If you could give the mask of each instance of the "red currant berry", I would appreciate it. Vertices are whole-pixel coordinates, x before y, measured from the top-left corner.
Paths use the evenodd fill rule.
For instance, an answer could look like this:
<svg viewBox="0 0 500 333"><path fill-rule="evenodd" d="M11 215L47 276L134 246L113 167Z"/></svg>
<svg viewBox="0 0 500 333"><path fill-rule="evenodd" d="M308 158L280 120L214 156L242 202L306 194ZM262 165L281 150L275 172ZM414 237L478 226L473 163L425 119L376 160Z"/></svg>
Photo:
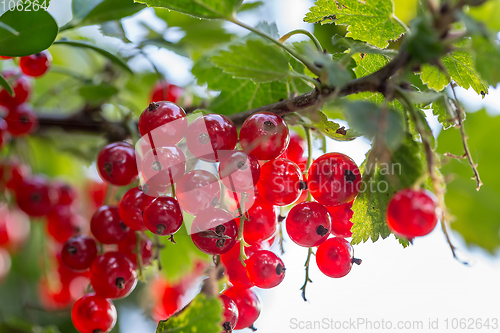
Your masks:
<svg viewBox="0 0 500 333"><path fill-rule="evenodd" d="M154 102L169 101L167 102L177 103L182 95L184 91L184 89L175 85L169 83L165 81L159 81L154 87L152 93L151 101Z"/></svg>
<svg viewBox="0 0 500 333"><path fill-rule="evenodd" d="M95 240L85 235L80 235L71 238L67 240L62 249L61 256L62 262L71 269L77 271L81 271L89 269L92 263L98 255L98 249Z"/></svg>
<svg viewBox="0 0 500 333"><path fill-rule="evenodd" d="M257 194L254 203L248 210L249 220L244 222L244 232L243 232L245 241L249 244L256 244L269 239L275 235L278 226L277 217L277 213L273 205L264 200Z"/></svg>
<svg viewBox="0 0 500 333"><path fill-rule="evenodd" d="M203 160L211 162L218 162L223 155L234 149L238 141L238 136L236 128L233 122L227 116L216 114L208 114L197 118L188 128L186 139L187 146L190 152L196 157Z"/></svg>
<svg viewBox="0 0 500 333"><path fill-rule="evenodd" d="M387 223L390 229L395 233L399 235L410 239L415 237L424 236L430 233L435 227L437 223L436 202L434 195L430 191L422 190L404 189L397 192L390 200L387 210Z"/></svg>
<svg viewBox="0 0 500 333"><path fill-rule="evenodd" d="M105 205L96 210L91 219L90 225L91 231L95 238L102 244L117 244L125 238L130 229L123 222L120 217L118 207L114 206L107 206Z"/></svg>
<svg viewBox="0 0 500 333"><path fill-rule="evenodd" d="M9 210L7 205L0 204L0 247L6 248L10 251L15 252L21 249L28 239L30 232L30 222L28 216L19 210Z"/></svg>
<svg viewBox="0 0 500 333"><path fill-rule="evenodd" d="M97 158L97 167L100 175L103 180L113 185L122 186L128 185L136 179L138 175L135 152L134 147L128 143L122 142L116 142L108 145L101 150Z"/></svg>
<svg viewBox="0 0 500 333"><path fill-rule="evenodd" d="M219 202L221 193L220 185L218 180L214 175L207 171L203 170L192 170L194 171L187 172L179 181L177 185L177 197L183 210L190 214L195 215L206 209L216 206Z"/></svg>
<svg viewBox="0 0 500 333"><path fill-rule="evenodd" d="M243 329L252 326L259 316L261 311L261 302L257 294L251 290L242 288L235 287L231 287L226 290L222 293L232 299L236 303L238 310L239 315L235 330Z"/></svg>
<svg viewBox="0 0 500 333"><path fill-rule="evenodd" d="M209 210L204 211L202 215L197 216L194 220L191 229L191 238L196 247L201 251L208 254L215 255L226 253L235 245L238 232L237 224L232 215L222 209L214 208Z"/></svg>
<svg viewBox="0 0 500 333"><path fill-rule="evenodd" d="M88 180L88 183L86 187L86 194L88 199L94 208L96 209L104 204L105 198L108 191L109 185L101 181Z"/></svg>
<svg viewBox="0 0 500 333"><path fill-rule="evenodd" d="M126 192L122 198L119 205L119 213L122 220L131 230L138 231L143 231L147 230L146 225L145 227L143 216L143 212L146 206L154 200L154 198L145 194L144 192L137 187L134 187Z"/></svg>
<svg viewBox="0 0 500 333"><path fill-rule="evenodd" d="M221 299L223 307L223 322L222 326L224 330L224 332L231 333L235 327L238 320L238 309L235 302L233 301L227 296L223 294L220 294L219 297Z"/></svg>
<svg viewBox="0 0 500 333"><path fill-rule="evenodd" d="M34 77L39 77L46 73L49 68L51 64L52 59L51 55L49 51L46 50L39 53L28 56L21 57L19 62L19 66L22 72L26 75Z"/></svg>
<svg viewBox="0 0 500 333"><path fill-rule="evenodd" d="M31 133L37 128L38 124L38 118L37 116L28 104L21 104L15 108L10 110L5 120L8 125L8 131L12 136L17 137L26 135Z"/></svg>
<svg viewBox="0 0 500 333"><path fill-rule="evenodd" d="M169 187L174 183L178 182L180 178L184 175L186 167L186 161L184 153L177 146L173 146L169 147L161 147L152 149L146 154L142 163L142 172L148 184L153 185L157 188L161 189L165 189Z"/></svg>
<svg viewBox="0 0 500 333"><path fill-rule="evenodd" d="M354 161L349 157L340 153L329 153L323 155L317 159L312 164L308 173L308 188L314 198L320 203L327 206L337 206L352 201L358 193L361 179L360 171Z"/></svg>
<svg viewBox="0 0 500 333"><path fill-rule="evenodd" d="M10 82L14 92L14 96L12 96L4 89L0 87L0 105L8 108L9 109L14 109L19 105L27 101L32 89L30 81L24 76L16 73L12 71L6 71L1 74Z"/></svg>
<svg viewBox="0 0 500 333"><path fill-rule="evenodd" d="M145 226L152 232L159 235L166 236L172 235L178 231L182 225L183 219L182 211L178 202L178 201L171 197L166 196L157 198L147 205L144 211L144 215L143 215Z"/></svg>
<svg viewBox="0 0 500 333"><path fill-rule="evenodd" d="M75 300L72 296L69 284L62 284L61 281L54 281L48 282L46 278L42 277L38 282L38 297L43 308L49 310L62 310L66 309L71 306Z"/></svg>
<svg viewBox="0 0 500 333"><path fill-rule="evenodd" d="M75 212L71 206L56 206L47 216L47 225L46 225L48 234L52 236L53 239L62 244L63 244L71 237L80 233L83 226L83 221L82 217Z"/></svg>
<svg viewBox="0 0 500 333"><path fill-rule="evenodd" d="M17 189L16 194L16 201L19 208L31 217L39 217L47 215L51 211L55 204L57 198L57 194L50 186L48 182L45 178L38 176L34 176L28 179L24 179Z"/></svg>
<svg viewBox="0 0 500 333"><path fill-rule="evenodd" d="M291 133L290 136L290 141L288 147L284 153L281 157L281 158L285 158L290 160L296 163L297 164L299 164L303 157L306 147L306 143L304 139L296 133Z"/></svg>
<svg viewBox="0 0 500 333"><path fill-rule="evenodd" d="M333 207L327 207L330 214L332 223L331 234L340 237L347 238L352 236L351 227L352 229L353 224L350 220L353 215L352 207L353 201L339 206Z"/></svg>
<svg viewBox="0 0 500 333"><path fill-rule="evenodd" d="M336 278L340 278L348 274L351 270L353 261L360 262L359 260L353 258L353 249L349 242L344 239L339 237L331 238L319 245L316 254L316 263L321 272L329 277Z"/></svg>
<svg viewBox="0 0 500 333"><path fill-rule="evenodd" d="M319 203L315 202L303 202L293 207L288 214L286 221L286 226L287 232L292 241L301 246L306 247L310 247L317 246L326 240L331 230L331 218L326 207Z"/></svg>
<svg viewBox="0 0 500 333"><path fill-rule="evenodd" d="M223 183L230 191L237 192L245 192L253 188L258 182L260 175L260 165L257 159L252 155L248 155L242 151L236 150L223 158L219 166L219 176Z"/></svg>
<svg viewBox="0 0 500 333"><path fill-rule="evenodd" d="M130 261L124 254L117 252L108 252L97 257L92 264L90 270L90 280L93 288L97 295L102 297L114 299L118 298L122 298L130 294L135 287L137 282L137 274L133 265Z"/></svg>
<svg viewBox="0 0 500 333"><path fill-rule="evenodd" d="M266 289L275 287L281 283L285 276L285 268L282 260L272 252L267 250L261 250L254 253L248 260L246 264L247 275L252 283L257 287Z"/></svg>
<svg viewBox="0 0 500 333"><path fill-rule="evenodd" d="M76 301L72 309L71 316L74 327L81 333L105 333L110 331L116 325L117 315L116 308L110 300L100 297L94 294L88 294Z"/></svg>
<svg viewBox="0 0 500 333"><path fill-rule="evenodd" d="M276 159L267 162L262 166L260 178L257 187L259 194L265 199L271 203L278 206L284 206L294 203L301 195L300 183L302 179L302 174L298 166L290 160L282 159Z"/></svg>
<svg viewBox="0 0 500 333"><path fill-rule="evenodd" d="M10 190L16 192L18 188L22 185L23 181L28 178L31 174L31 170L29 166L25 164L18 162L11 162L9 166L6 178L6 187Z"/></svg>
<svg viewBox="0 0 500 333"><path fill-rule="evenodd" d="M226 269L226 275L230 283L236 287L245 288L250 288L254 286L254 285L249 279L246 272L246 267L242 265L239 259L240 253L240 243L236 242L234 246L227 252L221 255L221 261ZM258 244L245 248L245 254L250 258L256 251L260 250L260 246L261 245Z"/></svg>
<svg viewBox="0 0 500 333"><path fill-rule="evenodd" d="M124 240L118 243L118 251L126 255L129 260L137 267L138 266L137 257L137 249L139 249L141 255L141 259L142 265L147 266L151 264L153 259L153 244L151 240L143 233L139 233L139 246L137 242L138 233L134 231L130 230Z"/></svg>
<svg viewBox="0 0 500 333"><path fill-rule="evenodd" d="M143 112L139 119L138 125L140 133L145 141L153 147L151 148L175 145L177 143L183 138L187 131L187 119L184 110L179 106L170 102L152 102Z"/></svg>
<svg viewBox="0 0 500 333"><path fill-rule="evenodd" d="M57 205L71 205L75 200L77 196L77 193L75 189L68 184L62 181L54 181L51 185L54 190L58 193L57 198L58 196L58 200L56 204Z"/></svg>
<svg viewBox="0 0 500 333"><path fill-rule="evenodd" d="M287 125L281 117L269 112L259 112L247 118L241 128L239 137L241 145L244 151L255 156L258 160L270 160L275 158L282 154L288 146L289 140L289 131Z"/></svg>

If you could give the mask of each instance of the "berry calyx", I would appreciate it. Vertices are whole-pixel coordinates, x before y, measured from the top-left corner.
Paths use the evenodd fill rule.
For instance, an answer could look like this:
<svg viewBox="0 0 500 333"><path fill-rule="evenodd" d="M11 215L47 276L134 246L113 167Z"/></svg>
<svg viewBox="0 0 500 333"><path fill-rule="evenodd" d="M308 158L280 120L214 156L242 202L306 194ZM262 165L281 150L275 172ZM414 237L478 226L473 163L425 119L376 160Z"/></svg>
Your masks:
<svg viewBox="0 0 500 333"><path fill-rule="evenodd" d="M124 239L129 231L129 227L124 224L120 217L118 207L105 205L96 210L91 219L90 224L91 232L98 241L103 244L117 244Z"/></svg>
<svg viewBox="0 0 500 333"><path fill-rule="evenodd" d="M410 239L416 237L424 236L430 233L435 227L438 220L436 210L436 201L434 196L431 192L424 190L403 189L397 192L391 199L387 208L387 224L392 231L397 234Z"/></svg>
<svg viewBox="0 0 500 333"><path fill-rule="evenodd" d="M161 102L153 102L144 110L139 119L138 125L140 134L146 142L150 144L152 148L175 145L177 143L183 138L187 131L188 126L187 121L186 114L181 107L173 103L160 101Z"/></svg>
<svg viewBox="0 0 500 333"><path fill-rule="evenodd" d="M242 288L234 287L230 287L222 293L227 296L234 301L238 309L239 314L237 323L234 329L237 330L247 328L253 325L253 324L258 318L260 314L261 310L261 302L257 294L251 290Z"/></svg>
<svg viewBox="0 0 500 333"><path fill-rule="evenodd" d="M353 249L349 242L344 239L339 237L331 238L322 243L318 248L316 254L316 263L321 272L326 275L333 278L340 278L348 274L352 267L353 261L360 265L361 261L353 258Z"/></svg>
<svg viewBox="0 0 500 333"><path fill-rule="evenodd" d="M265 199L271 203L278 206L285 206L295 202L301 195L300 183L302 179L302 174L299 167L292 161L285 159L277 159L266 162L261 168L261 173L257 188L260 195Z"/></svg>
<svg viewBox="0 0 500 333"><path fill-rule="evenodd" d="M239 136L240 143L243 149L246 153L254 155L258 160L270 160L276 158L284 152L288 145L290 137L288 127L282 118L270 112L260 112L252 115L246 119L241 128Z"/></svg>
<svg viewBox="0 0 500 333"><path fill-rule="evenodd" d="M110 331L116 323L117 317L117 312L115 306L111 301L93 294L88 294L77 300L73 306L71 313L71 316L74 327L81 333L105 333Z"/></svg>
<svg viewBox="0 0 500 333"><path fill-rule="evenodd" d="M215 255L226 253L235 245L238 232L237 224L232 215L222 209L214 208L205 211L194 219L191 229L191 238L196 247L201 251L208 254Z"/></svg>
<svg viewBox="0 0 500 333"><path fill-rule="evenodd" d="M223 294L220 294L219 297L222 302L223 306L223 322L222 326L225 333L231 333L235 327L239 316L238 309L235 302L233 301L227 296Z"/></svg>
<svg viewBox="0 0 500 333"><path fill-rule="evenodd" d="M127 191L122 198L119 205L119 214L122 220L131 230L138 231L143 231L147 230L146 225L145 227L143 216L143 212L147 205L152 202L155 198L145 194L144 192L137 187L134 187Z"/></svg>
<svg viewBox="0 0 500 333"><path fill-rule="evenodd" d="M257 159L252 155L247 154L241 150L236 150L224 157L219 164L219 176L224 185L231 191L236 192L245 192L253 188L258 182L260 175L260 165Z"/></svg>
<svg viewBox="0 0 500 333"><path fill-rule="evenodd" d="M124 186L128 185L136 179L138 175L135 152L134 147L128 143L122 142L116 142L108 145L101 150L97 158L97 167L99 174L103 180L113 185L120 186Z"/></svg>
<svg viewBox="0 0 500 333"><path fill-rule="evenodd" d="M68 267L73 270L78 271L83 271L89 269L92 263L98 254L97 244L96 244L95 240L85 235L80 235L71 238L67 240L62 249L61 254L61 258L63 263Z"/></svg>
<svg viewBox="0 0 500 333"><path fill-rule="evenodd" d="M347 238L352 236L351 227L352 229L353 223L349 220L352 218L353 214L352 208L353 202L349 202L335 207L326 207L330 213L331 219L331 234L340 237Z"/></svg>
<svg viewBox="0 0 500 333"><path fill-rule="evenodd" d="M90 280L93 288L97 295L102 297L114 299L122 298L130 294L135 287L137 282L137 274L133 265L128 258L124 254L117 252L107 252L97 257L92 264L90 268Z"/></svg>
<svg viewBox="0 0 500 333"><path fill-rule="evenodd" d="M293 207L290 211L286 219L286 227L289 237L297 244L304 247L310 247L317 246L327 240L331 230L331 217L326 207L319 203L315 202L303 202Z"/></svg>
<svg viewBox="0 0 500 333"><path fill-rule="evenodd" d="M189 172L188 172L178 181L176 189L177 191L177 198L183 210L193 215L197 215L202 211L214 207L219 204L221 192L219 181L214 175L207 171L203 170L194 170Z"/></svg>
<svg viewBox="0 0 500 333"><path fill-rule="evenodd" d="M156 83L152 90L151 101L154 102L166 101L174 103L178 103L179 99L182 95L184 91L184 89L175 85L169 83L165 81L161 81Z"/></svg>
<svg viewBox="0 0 500 333"><path fill-rule="evenodd" d="M281 283L285 276L285 267L283 261L276 255L272 252L267 250L261 250L254 253L248 260L246 264L246 268L249 279L255 286L266 289L275 287Z"/></svg>
<svg viewBox="0 0 500 333"><path fill-rule="evenodd" d="M21 57L19 61L19 66L22 72L26 75L34 77L39 77L46 73L50 67L52 59L50 52L46 50L29 56Z"/></svg>
<svg viewBox="0 0 500 333"><path fill-rule="evenodd" d="M17 137L23 136L31 133L37 128L38 124L38 117L28 104L22 104L10 110L5 120L8 126L8 131L12 136Z"/></svg>
<svg viewBox="0 0 500 333"><path fill-rule="evenodd" d="M145 226L152 232L159 235L166 236L172 235L179 230L182 225L183 217L178 201L171 197L165 196L167 197L160 197L155 199L145 207L143 217Z"/></svg>

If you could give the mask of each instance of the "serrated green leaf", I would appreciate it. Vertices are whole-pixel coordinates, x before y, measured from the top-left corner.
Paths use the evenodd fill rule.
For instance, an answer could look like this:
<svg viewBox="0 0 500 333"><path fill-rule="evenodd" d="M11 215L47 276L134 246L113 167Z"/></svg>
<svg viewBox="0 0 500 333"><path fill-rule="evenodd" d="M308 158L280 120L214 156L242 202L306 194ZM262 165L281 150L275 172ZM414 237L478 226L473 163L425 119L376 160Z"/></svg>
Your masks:
<svg viewBox="0 0 500 333"><path fill-rule="evenodd" d="M354 72L357 78L363 77L373 73L381 68L387 64L389 60L386 56L378 54L366 54L358 53L353 56L357 66L354 68Z"/></svg>
<svg viewBox="0 0 500 333"><path fill-rule="evenodd" d="M333 140L340 141L351 141L360 136L361 134L352 129L347 129L339 124L331 120L329 120L326 114L320 111L317 111L309 116L312 122L311 124L301 124L305 126L314 128Z"/></svg>
<svg viewBox="0 0 500 333"><path fill-rule="evenodd" d="M500 81L500 47L496 41L493 43L489 40L480 36L472 36L472 49L475 53L475 62L477 71L481 77L487 84L495 87Z"/></svg>
<svg viewBox="0 0 500 333"><path fill-rule="evenodd" d="M346 51L349 50L350 55L353 55L357 53L372 54L387 55L385 56L391 57L397 53L397 51L390 49L382 49L363 42L358 41L351 38L340 36L335 34L332 38L332 44L337 47Z"/></svg>
<svg viewBox="0 0 500 333"><path fill-rule="evenodd" d="M368 241L369 238L374 242L380 238L384 239L388 237L391 233L386 223L386 209L390 199L396 191L412 186L416 180L420 178L425 171L425 160L423 155L421 143L414 141L409 134L402 144L391 156L390 163L386 164L369 167L366 166L366 161L359 167L363 175L363 179L360 188L360 192L354 202L352 209L354 213L351 221L354 225L351 229L352 233L352 244L357 244ZM400 243L406 247L408 244L408 240L400 239Z"/></svg>
<svg viewBox="0 0 500 333"><path fill-rule="evenodd" d="M134 73L132 71L124 59L96 45L90 43L90 42L62 39L55 42L54 41L54 45L67 45L75 47L86 48L91 49L95 51L104 56L130 73Z"/></svg>
<svg viewBox="0 0 500 333"><path fill-rule="evenodd" d="M243 0L136 0L137 2L146 4L150 7L155 7L166 8L200 18L211 19L230 19L237 10L241 4Z"/></svg>
<svg viewBox="0 0 500 333"><path fill-rule="evenodd" d="M454 82L465 89L473 88L477 93L483 96L488 93L488 86L484 81L476 70L473 57L470 53L460 50L462 51L454 51L448 55L442 58L442 64ZM420 75L422 82L432 89L439 91L443 90L449 83L447 76L440 70L437 67L426 64L422 68Z"/></svg>
<svg viewBox="0 0 500 333"><path fill-rule="evenodd" d="M58 27L56 22L52 16L44 10L34 11L25 11L9 10L0 17L0 22L14 29L19 34L13 34L10 30L0 29L0 55L16 57L25 56L41 52L49 47L53 43L57 36L58 32Z"/></svg>
<svg viewBox="0 0 500 333"><path fill-rule="evenodd" d="M458 125L457 114L458 110L453 100L451 100L448 96L444 95L430 105L432 109L434 115L438 116L438 121L443 125L443 129L446 130L450 128L454 127ZM462 116L462 120L465 120L466 115L464 113Z"/></svg>
<svg viewBox="0 0 500 333"><path fill-rule="evenodd" d="M222 305L220 300L216 297L208 297L200 292L188 306L179 313L164 321L160 321L156 330L156 333L202 333L220 333L222 330Z"/></svg>
<svg viewBox="0 0 500 333"><path fill-rule="evenodd" d="M4 88L9 94L13 96L13 91L12 87L8 81L4 78L4 76L0 74L0 86Z"/></svg>
<svg viewBox="0 0 500 333"><path fill-rule="evenodd" d="M304 20L310 23L333 23L348 26L348 37L367 42L378 47L384 48L388 46L389 42L400 38L405 31L403 27L398 21L394 14L394 5L392 0L337 0L333 1L329 0L317 0L315 4L306 16Z"/></svg>
<svg viewBox="0 0 500 333"><path fill-rule="evenodd" d="M476 7L470 7L469 14L474 17L478 20L485 23L488 27L496 32L500 31L500 19L499 21L500 13L500 0L488 0L483 5Z"/></svg>

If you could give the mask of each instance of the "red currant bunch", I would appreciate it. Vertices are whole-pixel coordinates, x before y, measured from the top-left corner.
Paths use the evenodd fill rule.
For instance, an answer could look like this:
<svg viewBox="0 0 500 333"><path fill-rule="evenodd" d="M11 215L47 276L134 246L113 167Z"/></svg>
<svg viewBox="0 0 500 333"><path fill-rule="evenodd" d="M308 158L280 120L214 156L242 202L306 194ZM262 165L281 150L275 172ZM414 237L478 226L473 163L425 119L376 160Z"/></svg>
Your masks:
<svg viewBox="0 0 500 333"><path fill-rule="evenodd" d="M22 72L26 75L34 77L39 77L46 73L49 68L51 64L52 58L50 53L46 50L29 56L21 57L19 61L19 66Z"/></svg>

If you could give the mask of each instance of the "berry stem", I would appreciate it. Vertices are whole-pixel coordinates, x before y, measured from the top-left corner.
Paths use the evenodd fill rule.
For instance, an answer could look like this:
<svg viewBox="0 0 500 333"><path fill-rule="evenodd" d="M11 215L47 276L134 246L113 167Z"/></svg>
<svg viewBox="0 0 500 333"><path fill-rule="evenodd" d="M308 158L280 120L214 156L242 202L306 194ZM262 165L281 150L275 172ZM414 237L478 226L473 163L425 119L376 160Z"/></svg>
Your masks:
<svg viewBox="0 0 500 333"><path fill-rule="evenodd" d="M244 234L244 224L246 217L244 212L245 210L245 197L243 194L241 197L240 205L238 205L239 210L241 215L240 217L240 221L238 233L238 240L240 243L240 252L239 259L241 263L245 268L246 265L245 260L249 258L245 255L245 246L249 245L245 242L243 232Z"/></svg>
<svg viewBox="0 0 500 333"><path fill-rule="evenodd" d="M114 205L116 200L116 195L118 188L115 186L109 184L106 193L106 195L104 203L106 205Z"/></svg>
<svg viewBox="0 0 500 333"><path fill-rule="evenodd" d="M162 267L160 257L160 253L161 249L165 246L162 244L161 244L159 236L156 234L154 234L155 255L155 259L157 263L158 267L158 271L162 271Z"/></svg>
<svg viewBox="0 0 500 333"><path fill-rule="evenodd" d="M280 214L278 218L279 226L279 245L280 251L282 255L285 253L284 246L284 242L283 223L284 219L285 221L286 215L286 214L284 206L280 206Z"/></svg>
<svg viewBox="0 0 500 333"><path fill-rule="evenodd" d="M291 31L283 36L278 40L282 43L283 43L287 40L292 36L297 34L301 34L305 35L311 39L319 52L323 52L323 49L319 41L313 34L306 30L302 29L297 29Z"/></svg>
<svg viewBox="0 0 500 333"><path fill-rule="evenodd" d="M142 236L140 232L136 231L136 243L134 251L136 253L136 257L138 268L138 277L141 281L145 282L143 271L144 266L143 268L141 245L141 238Z"/></svg>
<svg viewBox="0 0 500 333"><path fill-rule="evenodd" d="M310 279L309 274L309 268L311 256L313 253L313 252L312 248L308 248L308 253L306 261L304 265L305 269L305 281L303 285L300 289L301 291L302 289L302 299L303 297L304 301L307 301L306 296L306 287L309 281L310 283L314 282Z"/></svg>
<svg viewBox="0 0 500 333"><path fill-rule="evenodd" d="M306 170L304 175L307 180L307 176L309 171L309 169L312 163L312 154L313 150L312 141L312 137L310 128L306 126L303 126L306 136L307 145L308 149L308 154L307 161ZM306 201L312 201L312 195L310 191L308 189L308 195L306 199Z"/></svg>

